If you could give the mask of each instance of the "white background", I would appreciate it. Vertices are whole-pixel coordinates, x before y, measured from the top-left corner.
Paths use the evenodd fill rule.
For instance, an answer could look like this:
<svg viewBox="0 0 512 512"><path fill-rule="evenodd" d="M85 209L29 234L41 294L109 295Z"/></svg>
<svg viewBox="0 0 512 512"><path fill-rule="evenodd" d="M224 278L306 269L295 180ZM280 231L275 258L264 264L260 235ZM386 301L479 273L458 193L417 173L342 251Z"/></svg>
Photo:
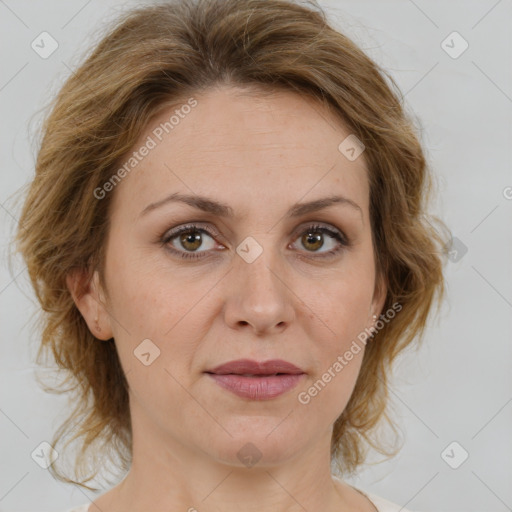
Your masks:
<svg viewBox="0 0 512 512"><path fill-rule="evenodd" d="M320 2L334 22L394 77L405 96L408 111L421 123L421 138L437 177L440 195L434 212L442 216L456 237L467 247L467 254L447 265L447 297L440 316L432 319L422 349L399 358L390 394L405 444L398 457L365 470L350 483L416 511L504 512L512 509L512 327L512 202L506 192L511 186L512 99L511 0L449 1L404 0L324 1ZM34 2L6 0L0 2L0 32L2 55L0 82L1 135L0 222L2 226L0 281L1 370L0 379L0 511L25 512L59 511L89 501L80 488L58 482L32 460L30 454L43 440L49 440L66 413L65 398L43 393L34 379L34 359L38 341L32 321L36 301L24 266L18 257L10 271L7 265L8 246L21 205L12 195L32 178L37 145L33 135L41 119L41 111L78 63L83 51L96 41L94 33L104 22L136 2L86 0ZM43 30L49 32L60 46L48 59L42 59L30 46ZM455 440L470 456L458 469L451 469L440 454ZM455 30L470 44L458 58L451 58L440 45ZM453 38L448 42L456 52L462 42Z"/></svg>

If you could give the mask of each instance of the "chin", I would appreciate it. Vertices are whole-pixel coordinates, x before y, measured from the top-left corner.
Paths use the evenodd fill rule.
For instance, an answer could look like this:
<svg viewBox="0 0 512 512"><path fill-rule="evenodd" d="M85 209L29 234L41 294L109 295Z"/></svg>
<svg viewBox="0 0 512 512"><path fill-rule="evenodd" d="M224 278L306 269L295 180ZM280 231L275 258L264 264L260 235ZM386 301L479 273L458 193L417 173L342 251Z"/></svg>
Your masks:
<svg viewBox="0 0 512 512"><path fill-rule="evenodd" d="M246 424L244 429L237 431L225 426L232 437L226 434L216 440L210 438L210 443L205 448L217 461L230 466L243 467L265 466L270 467L282 464L291 459L303 448L304 438L295 438L290 430L278 425L282 419L276 422L276 418L266 418L270 421L257 422L258 427L249 428L249 424ZM294 429L294 434L298 429Z"/></svg>

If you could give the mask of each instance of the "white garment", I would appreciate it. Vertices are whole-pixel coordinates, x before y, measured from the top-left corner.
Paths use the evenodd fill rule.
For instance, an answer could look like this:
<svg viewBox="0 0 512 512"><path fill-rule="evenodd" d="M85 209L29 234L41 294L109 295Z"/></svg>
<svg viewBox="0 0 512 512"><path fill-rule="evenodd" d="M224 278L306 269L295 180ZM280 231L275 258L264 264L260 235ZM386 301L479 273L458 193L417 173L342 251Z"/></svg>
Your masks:
<svg viewBox="0 0 512 512"><path fill-rule="evenodd" d="M413 512L406 509L399 505L389 501L383 498L372 493L367 492L363 492L363 491L359 489L374 505L379 512ZM86 510L79 512L88 512Z"/></svg>
<svg viewBox="0 0 512 512"><path fill-rule="evenodd" d="M361 489L355 488L366 496L374 505L378 512L412 512L407 509L403 508L399 505L393 503L381 497L371 493L363 491ZM81 506L67 511L68 512L89 512L88 508L90 504L86 504Z"/></svg>

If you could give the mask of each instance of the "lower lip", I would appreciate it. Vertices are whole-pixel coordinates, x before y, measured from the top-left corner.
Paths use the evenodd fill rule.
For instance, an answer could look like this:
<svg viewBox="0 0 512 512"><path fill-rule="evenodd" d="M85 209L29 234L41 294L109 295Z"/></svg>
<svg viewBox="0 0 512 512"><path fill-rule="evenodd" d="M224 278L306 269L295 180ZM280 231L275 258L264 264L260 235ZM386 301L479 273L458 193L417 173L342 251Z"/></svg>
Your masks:
<svg viewBox="0 0 512 512"><path fill-rule="evenodd" d="M286 374L271 376L251 377L232 374L221 375L215 374L207 374L211 377L222 387L232 392L240 397L255 400L268 400L276 397L294 388L304 376L306 374Z"/></svg>

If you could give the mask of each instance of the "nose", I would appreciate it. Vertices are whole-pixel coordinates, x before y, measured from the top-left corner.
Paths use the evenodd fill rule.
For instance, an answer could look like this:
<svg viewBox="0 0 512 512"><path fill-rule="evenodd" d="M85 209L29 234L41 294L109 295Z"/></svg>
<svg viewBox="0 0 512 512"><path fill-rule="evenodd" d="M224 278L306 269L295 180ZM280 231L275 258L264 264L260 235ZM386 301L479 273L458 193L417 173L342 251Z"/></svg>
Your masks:
<svg viewBox="0 0 512 512"><path fill-rule="evenodd" d="M280 261L278 255L274 255L269 248L261 251L255 259L250 258L244 258L244 253L235 259L234 267L228 277L229 283L226 288L225 309L225 321L232 329L252 329L256 335L266 335L280 332L288 327L294 320L298 299L291 288L289 274L284 263ZM247 248L251 251L255 247L249 247L249 241L247 247L242 243L239 251Z"/></svg>

